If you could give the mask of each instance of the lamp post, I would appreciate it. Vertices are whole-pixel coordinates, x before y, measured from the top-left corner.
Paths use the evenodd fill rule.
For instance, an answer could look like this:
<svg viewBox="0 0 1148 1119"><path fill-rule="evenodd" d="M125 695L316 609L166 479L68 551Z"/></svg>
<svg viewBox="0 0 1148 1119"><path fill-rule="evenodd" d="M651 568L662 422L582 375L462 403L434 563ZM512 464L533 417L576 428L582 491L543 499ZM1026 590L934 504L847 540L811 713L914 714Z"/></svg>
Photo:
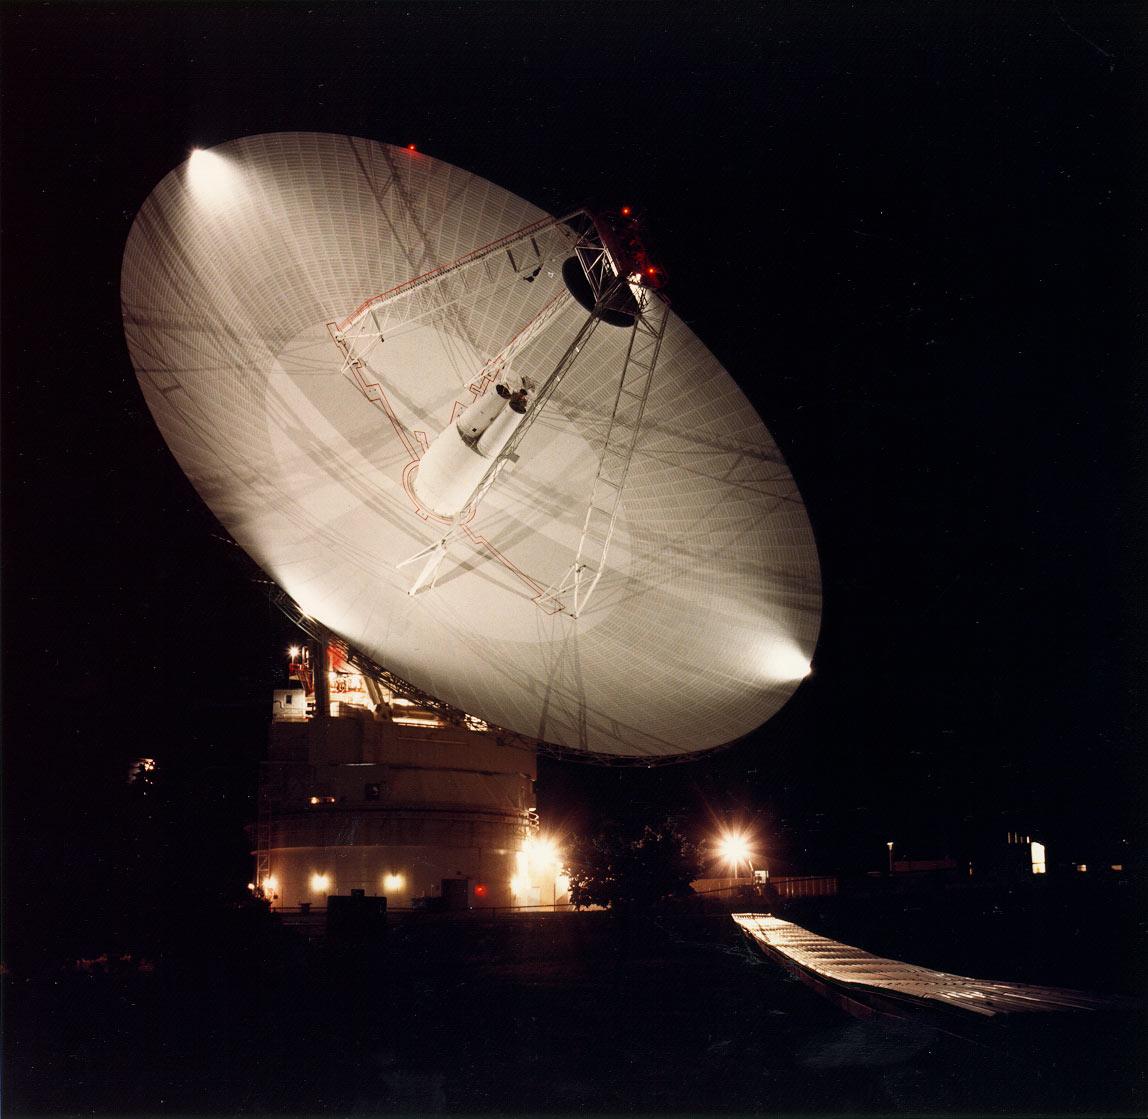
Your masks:
<svg viewBox="0 0 1148 1119"><path fill-rule="evenodd" d="M751 884L755 884L755 875L752 861L754 856L751 840L745 833L727 830L716 840L716 851L719 857L729 865L733 879L737 878L739 866L744 862L747 867Z"/></svg>
<svg viewBox="0 0 1148 1119"><path fill-rule="evenodd" d="M736 877L738 868L742 862L746 863L752 873L750 845L744 833L726 832L719 839L717 845L718 854L730 867L734 877Z"/></svg>
<svg viewBox="0 0 1148 1119"><path fill-rule="evenodd" d="M888 853L888 873L891 877L894 872L894 858L893 854L894 848L894 841L887 841L886 845Z"/></svg>

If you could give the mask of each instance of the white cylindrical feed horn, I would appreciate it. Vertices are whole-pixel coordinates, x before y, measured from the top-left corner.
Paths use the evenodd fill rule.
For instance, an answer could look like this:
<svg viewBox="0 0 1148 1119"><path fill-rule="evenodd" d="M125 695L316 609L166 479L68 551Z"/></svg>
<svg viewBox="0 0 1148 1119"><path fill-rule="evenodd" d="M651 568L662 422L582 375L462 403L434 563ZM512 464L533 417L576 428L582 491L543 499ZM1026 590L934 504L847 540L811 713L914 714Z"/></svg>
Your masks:
<svg viewBox="0 0 1148 1119"><path fill-rule="evenodd" d="M495 388L477 399L463 411L457 422L458 432L466 442L473 443L477 441L506 407L511 391L501 382Z"/></svg>
<svg viewBox="0 0 1148 1119"><path fill-rule="evenodd" d="M489 426L480 438L477 446L481 455L488 460L497 456L525 416L528 407L529 395L527 390L523 388L512 394L508 405Z"/></svg>
<svg viewBox="0 0 1148 1119"><path fill-rule="evenodd" d="M469 407L459 420L442 431L421 458L413 483L414 491L426 508L440 516L452 517L463 509L489 467L523 419L528 408L529 390L525 385L512 392L505 384L499 384L494 392L485 395Z"/></svg>
<svg viewBox="0 0 1148 1119"><path fill-rule="evenodd" d="M416 496L426 509L442 517L452 517L462 510L471 494L480 481L489 463L481 456L473 445L464 440L455 423L449 425L436 437L420 460L412 484Z"/></svg>

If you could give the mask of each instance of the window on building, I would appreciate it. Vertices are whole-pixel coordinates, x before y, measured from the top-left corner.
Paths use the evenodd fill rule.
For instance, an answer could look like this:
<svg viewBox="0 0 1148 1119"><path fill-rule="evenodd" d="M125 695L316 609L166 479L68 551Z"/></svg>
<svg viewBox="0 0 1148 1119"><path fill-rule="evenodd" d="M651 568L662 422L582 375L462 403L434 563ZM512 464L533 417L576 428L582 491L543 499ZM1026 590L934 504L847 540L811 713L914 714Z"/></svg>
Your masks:
<svg viewBox="0 0 1148 1119"><path fill-rule="evenodd" d="M1038 842L1031 842L1030 850L1031 854L1032 874L1045 874L1047 869L1046 852L1044 845Z"/></svg>
<svg viewBox="0 0 1148 1119"><path fill-rule="evenodd" d="M367 783L364 787L364 799L368 801L376 801L380 799L381 793L381 787L380 783Z"/></svg>

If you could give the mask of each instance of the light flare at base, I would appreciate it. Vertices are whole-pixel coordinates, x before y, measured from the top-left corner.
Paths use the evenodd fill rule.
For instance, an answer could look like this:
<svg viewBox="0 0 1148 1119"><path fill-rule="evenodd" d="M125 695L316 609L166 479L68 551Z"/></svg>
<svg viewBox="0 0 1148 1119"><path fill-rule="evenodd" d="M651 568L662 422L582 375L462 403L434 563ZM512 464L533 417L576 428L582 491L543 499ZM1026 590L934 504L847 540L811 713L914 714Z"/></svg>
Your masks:
<svg viewBox="0 0 1148 1119"><path fill-rule="evenodd" d="M550 906L560 904L569 891L569 878L562 874L564 858L557 842L551 837L538 835L525 838L522 848L515 855L515 873L509 882L514 904L525 906Z"/></svg>

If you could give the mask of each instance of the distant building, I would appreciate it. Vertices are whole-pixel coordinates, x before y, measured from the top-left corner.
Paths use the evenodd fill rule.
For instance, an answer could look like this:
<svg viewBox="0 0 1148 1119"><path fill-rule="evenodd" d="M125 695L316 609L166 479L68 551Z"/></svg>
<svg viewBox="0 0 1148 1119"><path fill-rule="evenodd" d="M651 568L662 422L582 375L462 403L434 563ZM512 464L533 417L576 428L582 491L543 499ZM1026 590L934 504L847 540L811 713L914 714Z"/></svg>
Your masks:
<svg viewBox="0 0 1148 1119"><path fill-rule="evenodd" d="M1046 846L1027 832L1009 830L1000 837L982 844L971 865L971 874L983 877L1015 879L1028 879L1035 875L1044 875L1049 871Z"/></svg>

